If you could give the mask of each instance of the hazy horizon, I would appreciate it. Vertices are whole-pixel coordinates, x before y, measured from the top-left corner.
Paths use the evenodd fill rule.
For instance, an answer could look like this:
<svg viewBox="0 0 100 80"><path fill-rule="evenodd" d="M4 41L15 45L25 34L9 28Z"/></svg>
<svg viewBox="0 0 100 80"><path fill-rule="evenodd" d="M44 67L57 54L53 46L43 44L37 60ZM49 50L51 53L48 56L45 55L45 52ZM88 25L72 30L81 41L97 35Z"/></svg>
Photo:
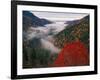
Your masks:
<svg viewBox="0 0 100 80"><path fill-rule="evenodd" d="M76 13L62 12L49 12L35 11L29 11L32 13L36 16L40 18L44 18L52 21L60 21L58 20L63 21L68 21L77 20L82 18L88 15L87 13Z"/></svg>

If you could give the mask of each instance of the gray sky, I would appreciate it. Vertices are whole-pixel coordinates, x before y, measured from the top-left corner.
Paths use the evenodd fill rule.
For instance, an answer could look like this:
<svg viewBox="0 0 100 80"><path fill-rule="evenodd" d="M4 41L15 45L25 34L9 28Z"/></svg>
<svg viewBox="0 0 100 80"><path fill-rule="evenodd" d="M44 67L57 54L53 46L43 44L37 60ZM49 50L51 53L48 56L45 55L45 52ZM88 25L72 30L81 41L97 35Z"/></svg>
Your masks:
<svg viewBox="0 0 100 80"><path fill-rule="evenodd" d="M73 20L80 19L88 15L87 13L73 13L61 12L63 13L59 12L42 12L36 11L38 12L34 11L31 11L31 12L40 18L43 18L51 20L60 20L64 21L67 20L65 21Z"/></svg>

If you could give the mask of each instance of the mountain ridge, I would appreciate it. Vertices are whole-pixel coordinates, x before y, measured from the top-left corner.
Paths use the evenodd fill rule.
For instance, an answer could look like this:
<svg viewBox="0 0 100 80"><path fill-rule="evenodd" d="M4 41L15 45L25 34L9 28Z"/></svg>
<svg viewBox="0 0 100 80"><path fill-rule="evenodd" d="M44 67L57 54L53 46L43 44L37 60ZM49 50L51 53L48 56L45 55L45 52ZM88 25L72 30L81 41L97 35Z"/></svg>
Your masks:
<svg viewBox="0 0 100 80"><path fill-rule="evenodd" d="M27 30L27 28L31 26L32 27L36 27L40 26L44 27L44 25L52 23L52 22L46 19L43 19L42 17L42 19L36 16L32 13L29 11L23 11L23 30Z"/></svg>

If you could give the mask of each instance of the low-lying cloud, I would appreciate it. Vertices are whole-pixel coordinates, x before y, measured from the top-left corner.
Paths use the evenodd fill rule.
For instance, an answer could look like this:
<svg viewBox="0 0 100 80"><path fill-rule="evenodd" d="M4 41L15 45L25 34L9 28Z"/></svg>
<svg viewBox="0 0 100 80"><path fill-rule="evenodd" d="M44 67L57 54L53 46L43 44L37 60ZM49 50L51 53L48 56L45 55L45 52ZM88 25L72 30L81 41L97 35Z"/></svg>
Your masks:
<svg viewBox="0 0 100 80"><path fill-rule="evenodd" d="M36 38L40 39L40 41L42 45L43 48L50 51L52 53L57 53L61 50L55 46L54 45L52 41L50 40L53 40L53 36L60 32L60 31L64 30L67 25L68 24L63 24L66 22L53 22L55 23L45 25L44 27L42 26L33 27L29 27L29 29L27 31L27 40L30 40Z"/></svg>

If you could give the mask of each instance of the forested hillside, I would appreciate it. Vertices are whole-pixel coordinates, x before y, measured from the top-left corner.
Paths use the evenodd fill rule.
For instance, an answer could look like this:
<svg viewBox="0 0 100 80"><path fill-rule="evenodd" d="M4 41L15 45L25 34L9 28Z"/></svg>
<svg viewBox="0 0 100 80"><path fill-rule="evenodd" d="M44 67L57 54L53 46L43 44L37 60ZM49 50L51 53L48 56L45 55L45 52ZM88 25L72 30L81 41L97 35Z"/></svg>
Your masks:
<svg viewBox="0 0 100 80"><path fill-rule="evenodd" d="M69 48L66 52L66 50L63 50L64 46L71 43L75 43L75 47L79 47L75 42L79 41L80 45L85 45L85 47L89 52L89 16L87 16L81 19L77 20L76 19L72 21L66 21L62 23L63 22L54 22L46 19L40 18L32 13L28 11L23 11L23 68L38 68L51 67L51 63L52 65L56 59L58 63L59 61L59 55L62 55L62 52L60 51L65 51L65 52L70 54L71 52L69 51L68 53ZM68 56L64 56L64 54L62 57L64 60L68 58ZM86 50L84 49L81 49L82 51L88 55L88 52L84 52ZM73 58L73 62L74 60L73 55L71 55L72 58L68 61L71 62L70 60ZM85 57L81 56L82 61L84 60L83 58ZM77 51L79 50L75 49L76 51L76 53L78 53ZM74 51L73 53L74 55L78 55L79 54L74 54ZM77 57L77 61L75 63L77 62L79 57ZM71 65L75 66L75 65L71 63ZM73 50L74 48L74 47L72 48ZM70 44L69 46L71 46ZM78 65L80 65L79 63ZM64 66L66 66L65 64Z"/></svg>
<svg viewBox="0 0 100 80"><path fill-rule="evenodd" d="M75 25L71 26L70 25L66 27L67 28L56 35L55 36L55 43L54 44L60 48L63 48L65 43L68 43L78 40L82 41L86 46L88 49L89 47L89 16L87 16L85 17L79 21L79 23Z"/></svg>

